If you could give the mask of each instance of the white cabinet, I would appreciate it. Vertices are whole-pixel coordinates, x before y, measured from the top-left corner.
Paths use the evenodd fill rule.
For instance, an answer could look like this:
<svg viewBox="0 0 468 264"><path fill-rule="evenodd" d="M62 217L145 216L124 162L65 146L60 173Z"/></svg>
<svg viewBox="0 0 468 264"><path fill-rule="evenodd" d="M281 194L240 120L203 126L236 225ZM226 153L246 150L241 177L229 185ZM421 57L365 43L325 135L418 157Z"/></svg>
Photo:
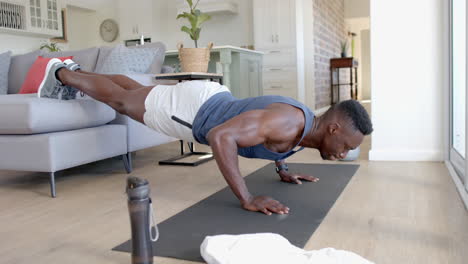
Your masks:
<svg viewBox="0 0 468 264"><path fill-rule="evenodd" d="M254 38L255 48L259 50L270 47L274 46L275 42L275 37L276 19L271 19L272 9L273 11L272 5L267 4L270 2L276 2L276 0L254 0L253 4L254 20Z"/></svg>
<svg viewBox="0 0 468 264"><path fill-rule="evenodd" d="M296 79L297 71L295 66L291 67L264 67L263 74L263 89L265 95L278 95L291 97L297 99L297 83Z"/></svg>
<svg viewBox="0 0 468 264"><path fill-rule="evenodd" d="M61 10L62 6L60 0L11 0L8 2L3 2L0 6L0 32L1 32L31 36L48 37L58 37L62 36L62 19Z"/></svg>
<svg viewBox="0 0 468 264"><path fill-rule="evenodd" d="M279 95L291 97L296 99L298 98L297 63L297 59L295 15L295 0L254 0L254 37L256 49L265 53L264 57L263 80L263 90L265 95Z"/></svg>
<svg viewBox="0 0 468 264"><path fill-rule="evenodd" d="M275 0L278 2L276 5L278 9L277 12L278 16L277 25L277 31L276 42L278 46L283 47L294 47L296 43L295 38L296 38L295 29L296 20L295 11L295 0Z"/></svg>
<svg viewBox="0 0 468 264"><path fill-rule="evenodd" d="M295 66L296 64L296 49L294 48L280 48L276 49L269 49L261 50L265 53L264 56L264 64L266 67L291 66Z"/></svg>
<svg viewBox="0 0 468 264"><path fill-rule="evenodd" d="M254 38L256 49L264 49L282 47L293 47L295 44L295 5L294 0L254 0L253 4L254 16L254 29L255 33Z"/></svg>
<svg viewBox="0 0 468 264"><path fill-rule="evenodd" d="M62 27L61 8L59 0L28 0L28 5L27 12L29 12L28 20L29 30L31 32L53 36L62 36Z"/></svg>
<svg viewBox="0 0 468 264"><path fill-rule="evenodd" d="M152 35L153 27L153 22L152 18L153 14L153 4L151 0L137 0L133 1L125 0L119 0L119 18L120 38L125 40L130 39L139 39L142 35L150 37Z"/></svg>

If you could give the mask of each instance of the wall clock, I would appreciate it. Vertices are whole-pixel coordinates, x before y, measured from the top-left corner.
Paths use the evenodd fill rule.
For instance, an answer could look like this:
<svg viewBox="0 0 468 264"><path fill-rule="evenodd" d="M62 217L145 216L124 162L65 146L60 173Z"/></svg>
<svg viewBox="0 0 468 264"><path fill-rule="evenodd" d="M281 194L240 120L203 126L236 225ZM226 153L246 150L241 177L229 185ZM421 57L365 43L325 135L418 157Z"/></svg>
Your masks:
<svg viewBox="0 0 468 264"><path fill-rule="evenodd" d="M119 32L119 28L117 22L111 19L107 19L103 21L100 26L100 35L103 40L107 42L113 42L117 37Z"/></svg>

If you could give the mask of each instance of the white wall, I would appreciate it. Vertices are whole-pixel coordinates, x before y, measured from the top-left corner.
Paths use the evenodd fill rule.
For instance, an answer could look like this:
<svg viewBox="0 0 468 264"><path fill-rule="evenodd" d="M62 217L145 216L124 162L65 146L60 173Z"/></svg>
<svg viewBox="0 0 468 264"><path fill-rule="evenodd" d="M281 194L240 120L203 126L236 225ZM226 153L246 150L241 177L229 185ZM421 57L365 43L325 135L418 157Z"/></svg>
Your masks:
<svg viewBox="0 0 468 264"><path fill-rule="evenodd" d="M95 29L95 25L97 22L96 11L87 10L71 6L68 6L67 9L67 37L69 42L68 47L69 50L75 50L89 47L93 46L97 39L94 33Z"/></svg>
<svg viewBox="0 0 468 264"><path fill-rule="evenodd" d="M65 50L73 50L86 48L95 46L108 45L114 45L120 40L117 40L113 43L107 43L102 40L99 35L99 26L102 21L107 18L117 19L117 6L112 4L114 0L63 0L62 7L67 7L67 28L69 43L59 43L60 47ZM15 35L0 33L0 53L4 51L10 50L15 54L22 54L36 50L44 43L49 41L49 38L34 37L19 35Z"/></svg>
<svg viewBox="0 0 468 264"><path fill-rule="evenodd" d="M113 0L106 0L94 1L94 2L82 0L77 2L68 0L67 11L67 28L69 44L68 44L67 49L72 50L82 49L91 47L107 45L116 45L120 40L119 38L111 43L104 42L99 35L99 25L106 19L111 19L118 20L118 13L117 4L115 4ZM87 7L86 9L82 7Z"/></svg>
<svg viewBox="0 0 468 264"><path fill-rule="evenodd" d="M371 63L370 52L371 46L370 29L365 30L361 30L360 35L360 47L361 45L360 52L361 52L360 59L360 63L359 65L360 69L359 74L361 75L360 80L358 80L360 87L361 87L358 96L362 100L371 100Z"/></svg>
<svg viewBox="0 0 468 264"><path fill-rule="evenodd" d="M239 13L235 15L225 14L213 14L212 19L204 24L202 28L199 46L206 46L209 41L214 42L215 46L226 45L244 46L253 44L253 22L252 0L231 0L238 4ZM183 20L176 20L177 12L177 7L180 1L170 0L163 0L153 3L154 15L159 23L156 26L152 38L153 41L162 41L166 44L168 49L176 49L177 43L182 41L186 47L193 47L194 43L187 34L180 31L180 27L189 23Z"/></svg>
<svg viewBox="0 0 468 264"><path fill-rule="evenodd" d="M123 43L124 39L120 37L112 43L107 43L102 40L99 35L99 25L104 19L111 18L119 22L119 16L117 0L65 0L61 3L67 8L68 21L68 32L69 44L59 44L66 50L73 50L104 45L114 45ZM199 42L200 46L206 46L208 42L212 41L217 45L226 45L245 46L253 44L253 21L252 0L231 0L238 4L239 9L239 13L235 15L225 14L213 14L212 19L204 24ZM189 38L187 34L180 31L180 27L188 22L180 20L176 20L178 1L172 0L159 0L153 2L153 31L151 35L153 41L161 41L165 43L168 49L175 49L178 42L183 42L186 47L190 47L194 46L193 41ZM19 54L31 51L39 48L42 43L49 40L45 38L18 36L0 33L0 51L12 50L15 54Z"/></svg>
<svg viewBox="0 0 468 264"><path fill-rule="evenodd" d="M47 42L47 39L34 37L23 36L19 35L15 35L0 33L0 53L7 51L12 51L14 55L26 53L35 50L39 49L42 43Z"/></svg>
<svg viewBox="0 0 468 264"><path fill-rule="evenodd" d="M448 89L447 78L446 74L448 66L446 59L448 53L446 49L447 33L447 9L445 1L433 0L395 0L389 1L371 0L371 31L372 115L374 126L370 156L370 160L435 161L442 161L444 150L444 106L444 90Z"/></svg>
<svg viewBox="0 0 468 264"><path fill-rule="evenodd" d="M314 33L313 0L296 0L296 26L297 48L298 84L304 83L302 85L298 85L298 99L312 109L315 109L315 63L314 59L315 53L314 49L309 47L314 47Z"/></svg>

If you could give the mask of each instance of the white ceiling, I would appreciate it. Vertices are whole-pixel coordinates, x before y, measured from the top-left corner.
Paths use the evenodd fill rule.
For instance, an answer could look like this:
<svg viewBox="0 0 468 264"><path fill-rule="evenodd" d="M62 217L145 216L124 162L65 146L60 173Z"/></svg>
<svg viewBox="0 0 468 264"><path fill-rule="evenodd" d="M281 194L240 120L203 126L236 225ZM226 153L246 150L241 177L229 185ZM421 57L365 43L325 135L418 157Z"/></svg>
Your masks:
<svg viewBox="0 0 468 264"><path fill-rule="evenodd" d="M345 18L349 18L370 17L370 0L345 0Z"/></svg>

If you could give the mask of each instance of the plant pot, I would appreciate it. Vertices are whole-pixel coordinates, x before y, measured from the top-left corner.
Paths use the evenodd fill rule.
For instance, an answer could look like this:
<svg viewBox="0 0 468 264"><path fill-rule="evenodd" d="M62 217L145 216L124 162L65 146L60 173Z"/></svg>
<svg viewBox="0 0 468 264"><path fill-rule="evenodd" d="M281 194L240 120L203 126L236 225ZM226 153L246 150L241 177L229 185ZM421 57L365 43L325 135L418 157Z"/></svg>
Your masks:
<svg viewBox="0 0 468 264"><path fill-rule="evenodd" d="M346 58L347 56L348 55L344 52L342 52L341 55L342 58Z"/></svg>
<svg viewBox="0 0 468 264"><path fill-rule="evenodd" d="M180 65L181 63L182 72L208 72L208 66L210 59L210 53L214 43L209 43L207 48L183 48L183 44L179 43L178 46Z"/></svg>

